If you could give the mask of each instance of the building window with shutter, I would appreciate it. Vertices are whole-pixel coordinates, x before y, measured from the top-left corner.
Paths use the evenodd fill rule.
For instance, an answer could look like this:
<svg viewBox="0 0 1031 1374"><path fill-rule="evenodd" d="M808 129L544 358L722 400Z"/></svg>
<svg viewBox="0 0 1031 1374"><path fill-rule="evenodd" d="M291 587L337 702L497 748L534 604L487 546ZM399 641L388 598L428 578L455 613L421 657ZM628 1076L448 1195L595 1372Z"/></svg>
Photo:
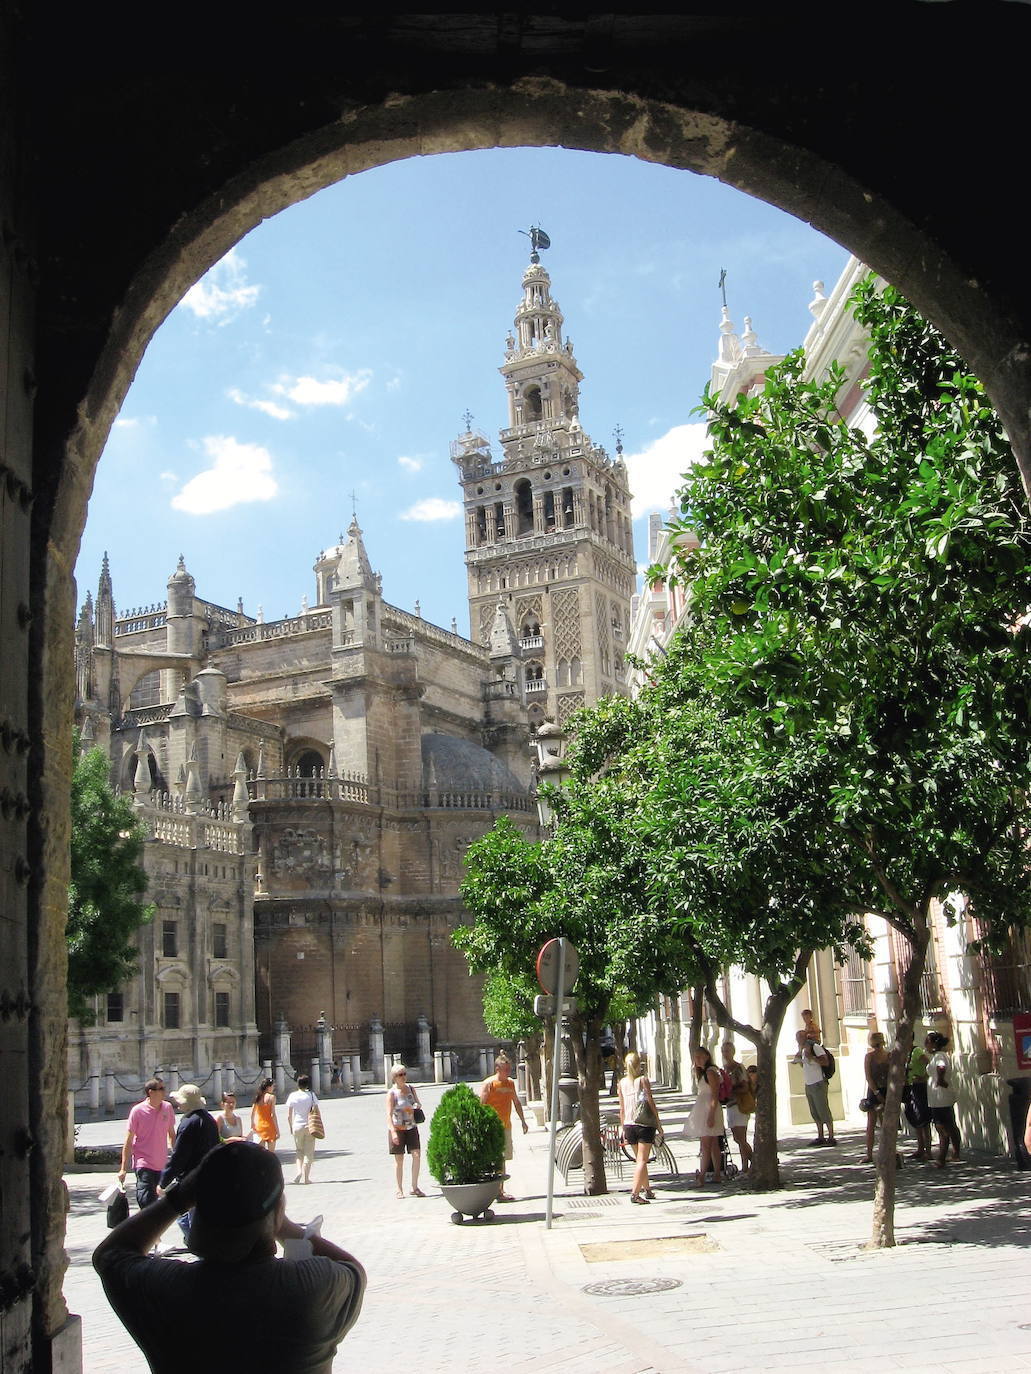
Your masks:
<svg viewBox="0 0 1031 1374"><path fill-rule="evenodd" d="M164 1028L169 1029L179 1029L181 1022L181 1004L179 992L165 992L163 997L164 1011Z"/></svg>
<svg viewBox="0 0 1031 1374"><path fill-rule="evenodd" d="M162 924L162 956L167 957L176 957L178 953L177 921L165 919Z"/></svg>
<svg viewBox="0 0 1031 1374"><path fill-rule="evenodd" d="M213 957L223 959L227 958L227 926L223 923L213 923Z"/></svg>
<svg viewBox="0 0 1031 1374"><path fill-rule="evenodd" d="M220 990L215 992L215 1026L220 1027L228 1027L230 1023L230 992Z"/></svg>
<svg viewBox="0 0 1031 1374"><path fill-rule="evenodd" d="M120 991L107 993L106 1019L108 1023L119 1023L124 1021L124 994Z"/></svg>

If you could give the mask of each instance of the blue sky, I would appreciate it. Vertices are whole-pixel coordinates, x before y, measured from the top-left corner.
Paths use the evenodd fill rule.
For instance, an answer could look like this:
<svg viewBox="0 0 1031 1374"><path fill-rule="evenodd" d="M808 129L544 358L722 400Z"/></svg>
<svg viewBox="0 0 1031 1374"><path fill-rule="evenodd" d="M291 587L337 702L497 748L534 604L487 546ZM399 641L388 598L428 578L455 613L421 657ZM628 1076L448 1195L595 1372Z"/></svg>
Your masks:
<svg viewBox="0 0 1031 1374"><path fill-rule="evenodd" d="M715 353L720 313L719 272L726 267L729 310L740 331L747 313L764 348L783 353L804 338L814 278L832 285L848 258L846 251L800 222L712 180L627 158L550 149L512 149L416 158L351 177L257 227L193 288L154 335L99 466L77 570L79 600L96 587L102 553L108 550L118 611L161 600L180 552L206 599L276 619L314 601L313 561L350 523L353 491L371 562L383 574L385 598L440 624L468 632L459 490L448 452L467 408L492 440L508 418L499 370L530 246L520 230L540 223L553 241L543 258L582 372L581 422L595 442L613 449L613 429L622 426L635 503L638 560L644 561L646 513L667 507L680 473L700 447L695 408Z"/></svg>

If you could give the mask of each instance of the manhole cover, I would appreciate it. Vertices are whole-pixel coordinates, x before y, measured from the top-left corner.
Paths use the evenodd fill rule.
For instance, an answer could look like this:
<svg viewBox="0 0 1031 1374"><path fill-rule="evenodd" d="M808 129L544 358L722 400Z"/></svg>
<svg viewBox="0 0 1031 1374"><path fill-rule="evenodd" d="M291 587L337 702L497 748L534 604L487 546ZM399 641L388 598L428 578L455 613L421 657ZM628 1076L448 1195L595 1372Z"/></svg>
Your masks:
<svg viewBox="0 0 1031 1374"><path fill-rule="evenodd" d="M668 1278L653 1278L651 1279L615 1279L596 1282L585 1286L583 1291L589 1294L603 1296L632 1296L669 1291L683 1286L680 1280Z"/></svg>

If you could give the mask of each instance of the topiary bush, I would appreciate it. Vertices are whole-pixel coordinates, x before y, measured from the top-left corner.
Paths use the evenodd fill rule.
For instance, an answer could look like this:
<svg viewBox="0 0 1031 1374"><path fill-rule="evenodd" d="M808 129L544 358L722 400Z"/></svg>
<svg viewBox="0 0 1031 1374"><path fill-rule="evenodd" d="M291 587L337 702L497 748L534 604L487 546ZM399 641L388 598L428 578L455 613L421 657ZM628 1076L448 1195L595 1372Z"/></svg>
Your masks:
<svg viewBox="0 0 1031 1374"><path fill-rule="evenodd" d="M501 1120L495 1111L481 1102L476 1094L463 1082L444 1092L432 1118L427 1149L427 1162L430 1173L442 1185L475 1183L498 1176L504 1172L505 1135Z"/></svg>

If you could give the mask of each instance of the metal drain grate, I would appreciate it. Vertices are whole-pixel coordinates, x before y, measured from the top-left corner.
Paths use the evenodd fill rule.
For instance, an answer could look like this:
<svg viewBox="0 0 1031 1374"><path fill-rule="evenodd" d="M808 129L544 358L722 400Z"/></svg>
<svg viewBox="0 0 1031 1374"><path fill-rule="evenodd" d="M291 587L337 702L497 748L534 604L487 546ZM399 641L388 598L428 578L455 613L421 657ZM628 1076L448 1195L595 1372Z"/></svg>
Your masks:
<svg viewBox="0 0 1031 1374"><path fill-rule="evenodd" d="M573 1209L593 1209L599 1207L614 1207L619 1205L619 1196L612 1194L596 1196L586 1196L575 1198L556 1199L556 1204Z"/></svg>
<svg viewBox="0 0 1031 1374"><path fill-rule="evenodd" d="M670 1291L682 1286L682 1281L670 1278L653 1278L649 1279L613 1279L596 1282L585 1286L582 1291L590 1295L620 1297L642 1295Z"/></svg>

